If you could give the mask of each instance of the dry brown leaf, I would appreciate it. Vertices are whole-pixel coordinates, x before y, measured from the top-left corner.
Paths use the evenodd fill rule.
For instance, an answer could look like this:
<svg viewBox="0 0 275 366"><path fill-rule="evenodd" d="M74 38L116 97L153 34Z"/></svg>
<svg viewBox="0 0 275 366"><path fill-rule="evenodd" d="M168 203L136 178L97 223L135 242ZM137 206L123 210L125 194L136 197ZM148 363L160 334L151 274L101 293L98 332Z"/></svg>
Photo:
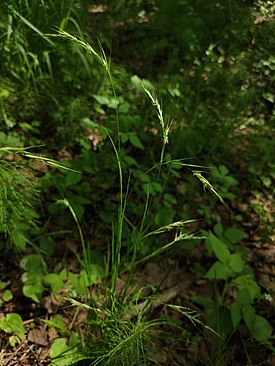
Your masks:
<svg viewBox="0 0 275 366"><path fill-rule="evenodd" d="M37 328L31 329L28 333L27 339L31 342L37 344L44 346L46 346L48 343L47 337L47 333L45 329L45 326L42 325Z"/></svg>
<svg viewBox="0 0 275 366"><path fill-rule="evenodd" d="M48 327L48 334L49 342L51 342L58 338L59 334L58 336L58 331L54 328L50 327L49 329Z"/></svg>

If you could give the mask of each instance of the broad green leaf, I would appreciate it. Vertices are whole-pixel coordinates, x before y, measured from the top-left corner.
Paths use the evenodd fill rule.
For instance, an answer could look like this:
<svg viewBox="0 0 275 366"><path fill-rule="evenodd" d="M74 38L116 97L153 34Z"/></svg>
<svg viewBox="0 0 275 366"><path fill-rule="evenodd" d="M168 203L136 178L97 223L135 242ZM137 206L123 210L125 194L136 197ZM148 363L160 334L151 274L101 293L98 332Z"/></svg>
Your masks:
<svg viewBox="0 0 275 366"><path fill-rule="evenodd" d="M228 168L224 165L220 165L219 168L220 173L223 175L227 175L229 172Z"/></svg>
<svg viewBox="0 0 275 366"><path fill-rule="evenodd" d="M232 270L233 271L237 273L241 272L243 268L243 261L240 253L235 253L230 255L228 263L229 266Z"/></svg>
<svg viewBox="0 0 275 366"><path fill-rule="evenodd" d="M258 285L255 281L251 275L245 275L243 276L239 276L232 281L232 285L238 286L237 287L241 290L246 290L250 299L250 302L254 300L256 297L260 295L260 289Z"/></svg>
<svg viewBox="0 0 275 366"><path fill-rule="evenodd" d="M63 268L59 275L59 276L64 282L67 278L67 269L65 268Z"/></svg>
<svg viewBox="0 0 275 366"><path fill-rule="evenodd" d="M72 288L78 293L77 289L79 281L76 274L75 274L71 272L69 272L68 275L68 279Z"/></svg>
<svg viewBox="0 0 275 366"><path fill-rule="evenodd" d="M173 88L169 87L168 90L170 94L174 97L180 97L181 95L181 93L179 89L177 88Z"/></svg>
<svg viewBox="0 0 275 366"><path fill-rule="evenodd" d="M234 186L238 185L238 181L232 177L231 176L227 176L226 175L225 180L227 184L227 186ZM234 198L234 194L231 194L229 191L228 194L232 195L232 198Z"/></svg>
<svg viewBox="0 0 275 366"><path fill-rule="evenodd" d="M252 327L250 330L255 339L261 342L267 341L270 336L271 338L272 333L272 329L273 329L269 322L264 318L262 316L256 315L253 326Z"/></svg>
<svg viewBox="0 0 275 366"><path fill-rule="evenodd" d="M12 331L10 327L7 323L6 321L6 317L5 316L1 316L0 319L0 330L1 330L7 333L12 333Z"/></svg>
<svg viewBox="0 0 275 366"><path fill-rule="evenodd" d="M232 270L225 264L218 261L214 263L208 271L205 277L211 279L220 279L225 280L231 277L233 274Z"/></svg>
<svg viewBox="0 0 275 366"><path fill-rule="evenodd" d="M66 352L68 349L69 348L67 344L66 345L67 339L65 338L57 338L53 343L50 350L50 355L52 359L57 358Z"/></svg>
<svg viewBox="0 0 275 366"><path fill-rule="evenodd" d="M2 281L0 281L0 290L4 289L7 285L9 283Z"/></svg>
<svg viewBox="0 0 275 366"><path fill-rule="evenodd" d="M20 263L21 266L27 273L32 274L34 274L36 278L37 276L37 274L46 274L47 270L46 264L45 263L41 255L39 254L30 254L32 255L28 255L23 258Z"/></svg>
<svg viewBox="0 0 275 366"><path fill-rule="evenodd" d="M74 185L81 181L82 176L81 175L80 173L76 172L74 172L68 171L66 175L65 182L65 187L69 187Z"/></svg>
<svg viewBox="0 0 275 366"><path fill-rule="evenodd" d="M131 144L136 147L140 149L144 149L144 148L139 138L134 134L130 134L129 137Z"/></svg>
<svg viewBox="0 0 275 366"><path fill-rule="evenodd" d="M101 279L105 277L105 271L103 267L97 264L92 263L88 265L87 266L86 270L81 270L80 273L79 281L79 285L81 288L81 293L85 294L87 290L86 288L92 285L96 280Z"/></svg>
<svg viewBox="0 0 275 366"><path fill-rule="evenodd" d="M44 281L49 284L51 285L51 293L54 294L58 292L61 288L64 288L64 283L63 281L58 274L54 273L51 273L44 276Z"/></svg>
<svg viewBox="0 0 275 366"><path fill-rule="evenodd" d="M93 96L99 104L104 105L112 109L116 109L116 108L121 100L121 98L116 98L112 96L111 96L93 95Z"/></svg>
<svg viewBox="0 0 275 366"><path fill-rule="evenodd" d="M163 188L162 185L157 182L152 182L151 184L151 188L156 192L163 192Z"/></svg>
<svg viewBox="0 0 275 366"><path fill-rule="evenodd" d="M237 302L235 302L231 305L230 310L232 323L234 328L236 329L239 325L242 318L241 309Z"/></svg>
<svg viewBox="0 0 275 366"><path fill-rule="evenodd" d="M212 233L210 232L209 236L210 242L211 247L215 255L221 262L226 263L228 260L230 256L230 253L226 245L221 241Z"/></svg>
<svg viewBox="0 0 275 366"><path fill-rule="evenodd" d="M52 320L47 320L43 319L42 321L46 324L51 327L53 327L59 330L64 334L70 333L67 327L64 324L62 316L58 314L59 315L57 315L50 319Z"/></svg>
<svg viewBox="0 0 275 366"><path fill-rule="evenodd" d="M271 178L267 177L263 177L265 176L261 177L261 179L264 185L268 188L271 186L272 182Z"/></svg>
<svg viewBox="0 0 275 366"><path fill-rule="evenodd" d="M105 277L106 273L104 266L97 264L93 263L88 266L89 268L90 275L91 279L90 280L90 284L97 280L102 279Z"/></svg>
<svg viewBox="0 0 275 366"><path fill-rule="evenodd" d="M134 87L139 91L143 91L143 84L147 90L152 91L154 90L154 86L151 83L151 82L145 79L140 79L139 76L135 75L134 74L131 78L131 81Z"/></svg>
<svg viewBox="0 0 275 366"><path fill-rule="evenodd" d="M239 290L236 297L236 301L240 306L241 307L246 307L251 304L252 300L248 289L247 288L243 288Z"/></svg>
<svg viewBox="0 0 275 366"><path fill-rule="evenodd" d="M129 139L129 134L125 133L122 133L120 139L121 137L121 141L123 144L126 143Z"/></svg>
<svg viewBox="0 0 275 366"><path fill-rule="evenodd" d="M255 310L252 306L248 306L243 309L243 317L246 325L249 330L250 331L252 332L256 318L256 314Z"/></svg>
<svg viewBox="0 0 275 366"><path fill-rule="evenodd" d="M263 97L271 103L274 103L274 94L269 93L265 93L264 92Z"/></svg>
<svg viewBox="0 0 275 366"><path fill-rule="evenodd" d="M76 274L70 273L69 274L69 280L73 290L79 295L86 295L87 293L87 286L89 286L93 282L88 280L88 278L87 273L83 270L81 270L79 278Z"/></svg>
<svg viewBox="0 0 275 366"><path fill-rule="evenodd" d="M16 313L11 313L6 315L6 322L9 326L11 328L12 332L17 334L21 339L25 339L25 335L24 334L26 330L25 329L22 319L20 315Z"/></svg>
<svg viewBox="0 0 275 366"><path fill-rule="evenodd" d="M87 271L83 270L80 271L79 283L82 287L83 288L83 292L85 292L87 287L91 286L94 282L95 278L93 277L93 273L89 273L88 275Z"/></svg>
<svg viewBox="0 0 275 366"><path fill-rule="evenodd" d="M42 256L37 254L36 254L26 256L22 259L20 263L21 267L25 270L25 272L22 277L24 283L23 290L24 295L32 299L36 302L41 302L42 295L45 289L42 282L44 277L47 273L47 268Z"/></svg>
<svg viewBox="0 0 275 366"><path fill-rule="evenodd" d="M0 90L0 99L1 99L4 98L2 99L9 97L10 94L8 90L4 89Z"/></svg>
<svg viewBox="0 0 275 366"><path fill-rule="evenodd" d="M243 314L244 320L248 328L251 333L258 341L263 342L267 340L272 334L272 327L268 321L264 318L263 317L256 314L255 309L251 306L249 306L243 310Z"/></svg>
<svg viewBox="0 0 275 366"><path fill-rule="evenodd" d="M53 362L49 365L52 366L70 366L79 364L79 362L88 359L90 359L90 356L82 353L78 353L77 351L73 349L74 350L70 351L69 350L62 355L51 361Z"/></svg>
<svg viewBox="0 0 275 366"><path fill-rule="evenodd" d="M70 337L70 341L69 343L71 347L76 347L80 345L81 343L81 338L79 334L80 333L75 332L71 334Z"/></svg>
<svg viewBox="0 0 275 366"><path fill-rule="evenodd" d="M130 156L127 155L123 157L123 159L127 164L128 165L130 166L137 165L137 163L135 159Z"/></svg>
<svg viewBox="0 0 275 366"><path fill-rule="evenodd" d="M86 117L80 120L80 122L81 127L82 127L88 130L89 129L94 129L99 127L99 125L93 121L91 120L87 117Z"/></svg>
<svg viewBox="0 0 275 366"><path fill-rule="evenodd" d="M149 183L151 181L149 176L147 174L140 172L139 172L136 174L139 179L144 183Z"/></svg>
<svg viewBox="0 0 275 366"><path fill-rule="evenodd" d="M4 291L2 297L2 299L6 302L10 301L13 297L13 295L11 291L11 290L8 289Z"/></svg>
<svg viewBox="0 0 275 366"><path fill-rule="evenodd" d="M27 284L23 286L23 294L27 297L31 298L34 301L38 303L41 301L42 295L43 292L45 288L41 285L37 284L35 285L29 284Z"/></svg>
<svg viewBox="0 0 275 366"><path fill-rule="evenodd" d="M233 243L237 243L241 241L246 235L244 231L234 228L229 228L225 230L224 235L229 241Z"/></svg>
<svg viewBox="0 0 275 366"><path fill-rule="evenodd" d="M25 338L25 332L26 332L22 319L20 315L16 313L11 313L4 316L3 315L0 319L0 329L7 333L14 333L22 340L26 339Z"/></svg>
<svg viewBox="0 0 275 366"><path fill-rule="evenodd" d="M142 81L139 76L135 75L134 74L131 78L131 81L133 85L137 90L142 91L143 89L142 85Z"/></svg>
<svg viewBox="0 0 275 366"><path fill-rule="evenodd" d="M218 223L214 226L214 230L215 234L219 237L221 237L223 233L223 228L221 224L219 223Z"/></svg>
<svg viewBox="0 0 275 366"><path fill-rule="evenodd" d="M70 366L75 364L78 362L87 358L88 357L78 352L78 348L76 344L77 338L72 335L70 339L70 346L67 345L67 339L65 338L60 338L55 340L52 345L50 350L50 354L52 361L51 365L62 366Z"/></svg>

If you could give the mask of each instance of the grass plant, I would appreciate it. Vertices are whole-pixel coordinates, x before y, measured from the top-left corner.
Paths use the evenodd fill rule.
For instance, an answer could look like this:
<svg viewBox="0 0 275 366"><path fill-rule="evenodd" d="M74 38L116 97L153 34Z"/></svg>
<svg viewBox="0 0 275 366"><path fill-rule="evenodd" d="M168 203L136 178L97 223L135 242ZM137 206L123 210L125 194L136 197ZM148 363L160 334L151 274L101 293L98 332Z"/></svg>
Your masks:
<svg viewBox="0 0 275 366"><path fill-rule="evenodd" d="M231 212L225 200L236 200L240 192L232 193L231 188L236 182L231 174L228 160L222 165L220 135L226 143L234 142L236 130L241 125L246 134L252 128L242 120L247 119L247 99L254 100L248 84L266 79L253 74L247 85L243 83L246 73L246 53L229 45L227 29L235 36L242 22L235 5L232 10L239 20L232 29L226 24L219 42L215 42L202 31L204 24L216 40L218 32L210 27L204 13L205 5L202 0L188 7L179 0L167 9L165 1L161 1L159 10L150 3L150 12L139 15L149 29L156 15L160 15L163 30L155 24L155 31L159 30L163 35L170 28L165 11L176 14L179 9L186 9L186 19L195 19L194 26L195 32L190 36L191 23L178 23L171 44L178 43L184 33L192 46L183 56L174 59L186 66L168 83L164 74L173 63L163 68L164 91L158 91L158 98L151 83L134 75L128 85L129 74L114 70L110 59L101 43L94 47L80 21L83 3L75 1L62 2L37 0L32 2L11 2L0 15L0 27L4 32L0 45L3 56L3 80L9 80L0 91L1 122L5 131L1 141L18 131L28 138L44 140L39 131L44 124L55 145L58 136L63 135L63 143L53 148L56 153L66 153L68 174L60 175L50 171L45 178L46 193L55 199L54 209L59 210L60 204L67 207L76 225L80 243L80 252L74 249L81 270L58 269L56 273L49 273L52 263L46 263L40 254L25 256L23 262L24 278L32 277L33 283L24 282L23 293L38 304L45 292L55 295L64 287L72 305L87 310L87 317L82 335L55 324L64 334L51 347L52 365L59 366L74 365L81 361L94 366L113 365L131 366L157 363L152 355L158 351L159 337L164 329L183 326L180 320L176 325L168 318L155 316L155 310L161 306L188 318L195 326L215 329L208 362L215 366L224 362L226 350L238 333L267 344L272 336L272 327L264 317L257 314L252 300L262 301L257 283L245 263L238 244L243 238L238 230L231 228L223 230L221 223L224 218L222 214L216 212L214 234L203 230L202 235L188 231L187 227L196 223L195 219L185 219L203 213L200 194L183 178L181 168L187 168L199 182L217 198L212 207L219 201ZM29 170L24 159L36 159L55 168L64 168L63 164L49 158L33 154L31 148L0 147L0 221L1 245L8 240L23 251L31 242L29 237L38 216L35 209L37 195L36 180ZM186 247L195 249L202 262L216 261L208 270L199 262L194 270L199 277L198 266L203 281L213 282L216 293L212 298L197 297L197 303L204 308L208 325L204 326L197 313L183 306L168 304L155 288L148 286L150 295L143 295L144 288L134 287L136 269L145 265L149 261L168 256L176 248L180 251L180 243L193 240L197 243ZM204 164L209 164L209 154L213 154L213 158L219 169L213 176L217 184L217 190L204 175L208 167L195 165L176 158L181 149L191 155L200 155ZM108 252L96 271L93 255L96 245L108 247ZM153 58L170 49L169 40L162 44L157 41L150 51ZM177 111L174 122L162 110L162 96L171 102L170 112ZM270 92L272 82L265 82L265 103L273 103L274 99ZM112 22L112 32L136 22L133 16L129 24ZM227 2L221 1L210 13L224 12ZM265 76L269 75L273 65L271 55L265 65ZM148 97L156 111L157 117L146 106L144 95ZM271 186L271 178L259 174L267 188ZM251 365L248 348L242 338L244 354ZM4 296L0 287L0 296L8 303L11 293L6 291ZM24 102L19 95L24 89L29 93ZM26 287L33 284L33 294L26 295ZM2 331L10 320L8 316L2 319ZM47 185L51 178L57 182L52 190ZM246 46L246 36L239 36L239 43ZM204 239L208 254L202 254ZM247 12L243 25L248 21L251 12ZM214 216L210 214L208 224L212 225ZM263 101L258 111L266 111ZM39 276L39 291L34 291ZM127 79L125 87L116 88ZM190 217L187 207L189 203L192 207ZM54 25L58 33L50 34ZM102 230L92 238L86 236ZM108 7L102 10L108 18ZM254 70L264 67L254 64ZM116 71L121 79L116 83ZM235 100L240 100L240 105L234 106ZM145 2L139 0L142 10ZM122 89L127 96L119 95ZM257 296L250 295L257 289ZM227 94L227 86L233 90ZM50 108L41 107L44 102ZM43 267L38 276L38 267Z"/></svg>
<svg viewBox="0 0 275 366"><path fill-rule="evenodd" d="M128 187L124 196L123 173L120 156L120 142L116 145L112 136L106 131L113 148L117 163L119 178L119 197L116 230L113 223L111 250L111 258L109 272L111 280L109 295L104 306L98 303L99 307L91 308L96 319L90 320L91 332L98 326L102 331L99 340L94 339L95 344L88 353L93 365L122 365L126 366L146 364L146 350L148 346L153 344L149 336L152 329L161 324L163 320L157 319L150 321L146 320L146 314L145 309L138 309L133 321L123 319L129 311L128 304L128 293L136 266L166 251L182 240L199 239L193 235L181 232L182 227L193 222L194 220L175 222L143 235L143 230L150 205L150 195L148 191L143 217L137 237L131 252L126 255L132 259L128 268L128 279L121 294L116 294L117 282L121 267L122 245L122 236L125 220L125 212L129 196ZM138 244L149 237L176 229L180 230L172 241L162 246L145 257L140 259L136 258ZM56 35L78 44L95 57L105 69L111 84L115 100L117 98L111 73L110 64L102 47L100 45L100 52L96 51L90 44L78 37L73 36L60 29ZM156 106L158 118L162 129L162 145L160 161L157 165L159 177L164 160L165 147L168 142L168 137L171 124L165 122L162 110L157 98L143 84L144 90L149 96L154 106ZM90 248L87 248L78 219L70 203L66 199L60 202L65 204L70 210L77 225L81 242L84 261L79 260L88 274L89 272L89 258L88 253ZM116 112L118 141L120 141L119 125L118 102L115 106ZM94 304L95 299L90 299ZM148 311L148 305L144 306ZM145 301L146 305L150 298Z"/></svg>

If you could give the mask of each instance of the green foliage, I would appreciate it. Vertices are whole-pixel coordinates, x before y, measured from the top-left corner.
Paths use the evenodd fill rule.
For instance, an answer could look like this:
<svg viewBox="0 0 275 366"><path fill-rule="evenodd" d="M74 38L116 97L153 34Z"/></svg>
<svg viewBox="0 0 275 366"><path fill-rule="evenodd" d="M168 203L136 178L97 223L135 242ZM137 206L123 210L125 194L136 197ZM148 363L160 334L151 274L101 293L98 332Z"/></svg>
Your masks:
<svg viewBox="0 0 275 366"><path fill-rule="evenodd" d="M223 199L234 200L235 196L230 190L238 185L238 183L236 179L230 175L229 176L229 171L227 167L224 165L220 165L219 167L212 172L213 178L212 180L215 187L217 187L217 188Z"/></svg>
<svg viewBox="0 0 275 366"><path fill-rule="evenodd" d="M4 305L7 301L8 302L13 299L13 295L11 290L6 288L8 285L8 283L1 281L0 282L0 307Z"/></svg>
<svg viewBox="0 0 275 366"><path fill-rule="evenodd" d="M106 275L104 259L100 252L92 251L87 255L89 256L88 261L79 273L74 273L65 269L67 268L62 269L59 273L53 272L49 272L46 264L41 254L33 254L24 256L20 264L24 271L22 278L23 282L23 292L26 297L30 298L37 303L41 302L43 294L48 291L53 295L57 294L62 290L66 292L68 296L86 296L88 293L88 289L93 285L96 280L103 279Z"/></svg>
<svg viewBox="0 0 275 366"><path fill-rule="evenodd" d="M272 326L266 319L257 314L253 306L256 300L261 298L261 290L254 278L251 269L245 263L239 247L235 247L237 243L244 238L245 234L238 229L230 228L223 231L222 225L218 224L215 227L215 231L218 237L210 231L205 242L209 253L218 259L210 268L204 277L217 281L221 279L225 281L222 293L216 295L214 300L198 296L194 296L194 300L205 308L209 326L213 329L225 339L231 336L238 329L242 334L242 328L241 324L244 323L252 336L259 342L267 342L270 338L272 334ZM234 253L230 252L229 248L234 248ZM231 295L233 290L234 295L232 299Z"/></svg>
<svg viewBox="0 0 275 366"><path fill-rule="evenodd" d="M35 221L38 217L38 215L34 208L36 203L38 193L36 189L36 180L30 168L22 162L20 163L13 163L5 159L5 153L0 162L0 179L1 183L0 188L0 232L6 241L1 240L1 247L2 249L7 247L7 241L19 250L25 250L31 228L35 226Z"/></svg>
<svg viewBox="0 0 275 366"><path fill-rule="evenodd" d="M0 4L1 10L0 25L4 35L1 39L0 46L2 59L0 71L4 81L0 99L0 122L7 131L17 126L25 132L33 132L33 137L41 134L36 125L41 126L41 120L48 122L43 124L44 140L53 133L67 141L80 133L75 129L79 119L89 116L89 110L88 93L91 97L101 83L101 74L100 69L95 67L93 57L87 54L81 53L78 45L71 45L56 39L51 39L47 34L51 33L56 28L73 30L75 34L83 35L83 28L87 18L86 2L72 1L67 2L51 1L45 5L43 1L38 0L32 3L11 1L9 5L4 2ZM53 123L48 123L50 120L59 122L57 126ZM44 105L48 106L45 110Z"/></svg>
<svg viewBox="0 0 275 366"><path fill-rule="evenodd" d="M91 349L91 359L94 359L94 365L139 365L145 362L146 358L144 351L145 343L149 343L149 332L153 324L138 321L135 325L128 321L120 321L112 316L112 320L101 322L102 336L98 344L95 349Z"/></svg>
<svg viewBox="0 0 275 366"><path fill-rule="evenodd" d="M66 338L57 338L53 343L50 350L50 354L52 361L51 365L62 366L68 366L73 365L80 361L85 359L85 356L79 353L78 349L81 341L79 335L76 333L71 333L69 340L69 345Z"/></svg>
<svg viewBox="0 0 275 366"><path fill-rule="evenodd" d="M87 337L86 344L81 345L78 337L74 334L70 335L69 347L65 338L59 338L53 344L51 350L52 364L60 366L71 365L76 363L80 360L88 360L95 365L139 365L146 362L145 348L152 347L151 334L159 321L146 321L144 317L148 305L146 301L143 308L136 314L137 318L132 320L127 316L135 312L135 307L130 308L129 304L126 306L114 300L110 307L104 303L97 303L95 307L89 307L76 301L72 300L72 304L76 306L82 306L91 310L91 318L89 321L91 332ZM79 342L74 342L76 338ZM72 343L72 336L74 341Z"/></svg>
<svg viewBox="0 0 275 366"><path fill-rule="evenodd" d="M40 302L42 299L42 295L45 289L42 282L45 275L46 275L47 271L46 265L41 255L37 254L33 254L24 257L21 262L21 267L24 269L25 273L23 277L23 292L25 296L30 298L36 302Z"/></svg>
<svg viewBox="0 0 275 366"><path fill-rule="evenodd" d="M232 248L232 244L237 243L236 238L243 238L244 233L235 229L231 228L231 230L224 232L224 238L221 234L218 239L213 233L210 232L206 241L206 245L210 254L213 253L218 260L218 261L213 264L209 270L206 275L208 278L215 279L223 279L225 280L233 276L234 274L239 273L243 270L244 264L243 259L241 253L235 253L231 254L228 248L228 246ZM225 239L229 237L229 242Z"/></svg>
<svg viewBox="0 0 275 366"><path fill-rule="evenodd" d="M61 318L55 317L45 323L58 330L60 337L53 342L51 349L52 365L64 366L87 360L95 365L137 365L146 363L156 326L163 324L158 320L149 320L151 303L138 313L127 300L136 266L158 256L178 256L183 262L190 248L197 250L196 244L205 236L207 256L212 265L198 264L205 280L215 284L215 298L195 297L195 301L204 307L209 327L224 338L223 347L238 331L245 341L251 334L258 342L268 344L272 334L271 324L255 308L261 297L261 290L246 262L245 252L240 244L246 233L234 227L234 220L242 217L224 209L243 200L248 188L253 187L257 201L252 204L253 209L270 230L271 222L268 212L261 204L262 190L267 196L272 188L274 174L272 130L274 96L274 42L271 36L274 26L271 2L205 1L167 0L153 1L101 1L99 8L86 1L36 1L3 2L0 6L0 28L3 34L0 40L1 63L0 68L0 153L0 249L6 248L8 242L24 252L28 244L38 245L36 254L25 255L21 262L24 296L40 304L45 294L56 295L62 293L68 298L85 300L91 316L88 332L82 340L78 334L67 329ZM72 271L67 269L65 260L57 270L51 267L56 245L55 234L67 238L69 228L71 237L80 244L75 251L80 267ZM9 314L0 318L0 329L8 334L16 334L10 344L24 340L24 328L19 314ZM47 145L39 161L51 165L54 169L32 173L25 159L38 157L22 146ZM92 295L95 283L103 280L106 300L98 304ZM0 302L3 307L12 299L13 293L3 284ZM125 286L118 295L117 286L121 271L127 271ZM196 231L205 228L201 236L192 235L185 225L191 225ZM43 207L37 205L37 181L41 190ZM102 42L95 47L88 34L97 35ZM199 183L212 194L203 199ZM198 180L186 178L184 169L189 169ZM46 224L40 229L34 226L39 217ZM103 250L104 254L91 250L89 242ZM55 155L64 160L60 163L47 157ZM139 298L134 307L140 310L140 302L149 300ZM187 220L198 215L203 221ZM187 163L183 157L192 157ZM59 171L61 165L68 169ZM187 245L177 245L186 240Z"/></svg>
<svg viewBox="0 0 275 366"><path fill-rule="evenodd" d="M9 336L9 342L11 346L13 346L21 342L26 339L25 334L25 328L22 319L20 315L15 313L10 313L5 316L3 314L0 318L0 330L3 331L8 334L13 334Z"/></svg>

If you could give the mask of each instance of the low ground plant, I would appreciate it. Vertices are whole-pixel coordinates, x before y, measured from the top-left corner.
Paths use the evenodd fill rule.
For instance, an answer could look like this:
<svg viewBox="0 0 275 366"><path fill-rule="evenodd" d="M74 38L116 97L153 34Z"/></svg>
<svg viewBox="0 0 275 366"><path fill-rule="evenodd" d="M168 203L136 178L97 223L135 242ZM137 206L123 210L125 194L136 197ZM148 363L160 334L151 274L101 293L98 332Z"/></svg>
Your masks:
<svg viewBox="0 0 275 366"><path fill-rule="evenodd" d="M263 294L254 277L253 271L245 262L245 257L247 253L241 245L241 240L247 235L239 229L231 228L224 230L221 224L216 224L214 228L214 232L205 233L206 237L206 246L208 254L216 259L206 273L204 277L213 281L213 290L214 298L198 296L193 297L194 301L203 306L208 326L217 332L221 337L217 337L213 339L213 346L212 353L210 357L214 365L218 365L224 356L224 352L236 334L243 339L244 348L249 348L249 344L245 345L245 339L247 332L262 345L273 348L271 341L273 332L272 325L265 318L258 314L255 308L258 302L270 296L270 294ZM223 283L220 288L221 281Z"/></svg>

